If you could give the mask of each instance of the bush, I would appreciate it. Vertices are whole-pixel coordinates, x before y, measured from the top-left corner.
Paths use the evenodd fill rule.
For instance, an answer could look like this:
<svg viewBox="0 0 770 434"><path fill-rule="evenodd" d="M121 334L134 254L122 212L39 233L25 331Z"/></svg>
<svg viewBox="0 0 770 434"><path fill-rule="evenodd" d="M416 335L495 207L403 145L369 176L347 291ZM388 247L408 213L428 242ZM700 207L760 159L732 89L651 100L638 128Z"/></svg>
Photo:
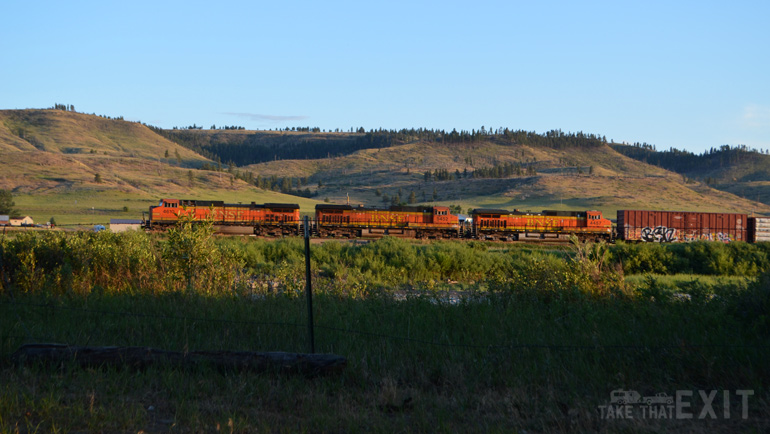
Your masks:
<svg viewBox="0 0 770 434"><path fill-rule="evenodd" d="M611 260L621 265L626 274L678 274L683 273L722 276L757 276L770 267L770 248L762 244L751 244L740 242L726 244L717 242L699 241L694 243L663 244L651 243L629 244L619 242L611 248Z"/></svg>

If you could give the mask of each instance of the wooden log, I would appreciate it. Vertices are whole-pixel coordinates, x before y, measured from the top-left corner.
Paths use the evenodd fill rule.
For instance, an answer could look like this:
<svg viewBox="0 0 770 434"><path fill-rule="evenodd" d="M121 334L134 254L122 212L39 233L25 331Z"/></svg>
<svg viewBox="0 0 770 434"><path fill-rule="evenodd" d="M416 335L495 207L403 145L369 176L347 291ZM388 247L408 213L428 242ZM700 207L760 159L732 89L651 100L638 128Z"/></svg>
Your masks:
<svg viewBox="0 0 770 434"><path fill-rule="evenodd" d="M312 376L339 373L346 367L347 362L345 357L329 354L311 354L276 352L216 351L175 352L144 347L83 347L60 344L29 344L21 346L11 357L15 363L24 364L42 363L47 364L60 364L71 361L85 367L114 366L118 367L143 368L153 365L167 365L186 368L208 366L223 370L253 371L260 372L268 371L297 374Z"/></svg>

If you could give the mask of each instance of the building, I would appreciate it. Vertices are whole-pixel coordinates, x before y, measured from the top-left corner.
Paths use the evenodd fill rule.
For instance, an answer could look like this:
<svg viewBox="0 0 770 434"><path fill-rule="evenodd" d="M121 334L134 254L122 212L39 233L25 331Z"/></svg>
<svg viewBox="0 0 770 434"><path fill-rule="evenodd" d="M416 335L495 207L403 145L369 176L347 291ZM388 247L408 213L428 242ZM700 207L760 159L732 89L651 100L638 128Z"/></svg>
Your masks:
<svg viewBox="0 0 770 434"><path fill-rule="evenodd" d="M35 225L33 219L29 216L25 216L25 217L17 219L10 219L10 222L9 220L11 226L31 226Z"/></svg>
<svg viewBox="0 0 770 434"><path fill-rule="evenodd" d="M123 232L129 230L137 230L141 229L142 225L142 220L128 219L110 219L109 229L113 232Z"/></svg>

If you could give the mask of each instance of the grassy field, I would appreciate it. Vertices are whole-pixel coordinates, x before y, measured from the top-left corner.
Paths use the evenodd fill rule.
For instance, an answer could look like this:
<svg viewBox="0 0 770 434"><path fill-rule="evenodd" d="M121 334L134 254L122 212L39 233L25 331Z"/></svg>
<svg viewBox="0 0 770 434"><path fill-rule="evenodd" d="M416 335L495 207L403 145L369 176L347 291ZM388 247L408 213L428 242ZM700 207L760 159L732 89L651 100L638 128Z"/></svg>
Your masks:
<svg viewBox="0 0 770 434"><path fill-rule="evenodd" d="M456 305L443 304L428 296L396 301L387 298L356 300L319 295L314 301L317 352L344 355L349 367L339 376L312 378L265 373L218 372L205 368L183 371L160 366L138 371L127 368L82 368L68 364L59 367L10 365L6 356L25 341L66 342L74 344L147 346L178 351L197 350L308 351L303 301L281 297L252 300L233 297L96 295L58 299L23 296L3 300L2 371L0 393L0 430L35 432L68 431L263 431L472 432L673 431L706 432L764 431L768 427L766 346L767 341L751 334L737 321L729 319L711 305L662 305L639 301L564 301L512 296L470 300ZM696 419L703 405L697 398L691 401L696 420L603 420L598 406L608 405L612 389L634 389L645 396L687 390L720 390L719 419ZM731 419L722 418L721 391L753 390L746 419L741 419L741 399L733 393Z"/></svg>
<svg viewBox="0 0 770 434"><path fill-rule="evenodd" d="M54 217L57 225L65 227L88 226L95 224L107 225L112 218L129 219L142 219L142 212L147 213L150 206L156 206L161 198L197 199L202 200L222 200L228 203L298 203L302 212L314 212L315 205L318 201L245 186L241 186L238 190L211 190L200 188L191 188L183 193L175 193L169 196L158 196L150 194L138 194L107 190L79 191L57 194L27 194L14 196L14 202L23 215L30 215L36 223L45 223Z"/></svg>
<svg viewBox="0 0 770 434"><path fill-rule="evenodd" d="M707 277L651 276L624 278L613 253L604 245L578 244L568 248L511 246L500 243L413 243L388 238L365 245L332 242L313 247L314 305L316 351L346 356L349 365L341 374L324 377L175 368L159 365L144 369L13 364L9 356L24 343L54 342L90 346L144 346L174 351L221 350L306 352L308 347L302 243L298 238L275 241L212 238L205 227L196 226L159 237L138 233L18 234L3 240L0 304L0 432L165 432L254 431L347 432L616 432L620 431L761 432L770 428L768 392L770 347L766 312L770 304L770 277L767 260L757 265L755 278ZM618 389L638 391L642 395L692 393L681 410L693 419L640 417L641 405L631 406L637 417L629 421L606 417L611 391ZM727 250L721 247L690 252L696 254L762 259L761 250ZM717 391L713 417L698 417L705 407L699 391ZM739 390L751 390L745 420ZM724 417L724 391L732 416ZM665 259L666 251L651 250Z"/></svg>

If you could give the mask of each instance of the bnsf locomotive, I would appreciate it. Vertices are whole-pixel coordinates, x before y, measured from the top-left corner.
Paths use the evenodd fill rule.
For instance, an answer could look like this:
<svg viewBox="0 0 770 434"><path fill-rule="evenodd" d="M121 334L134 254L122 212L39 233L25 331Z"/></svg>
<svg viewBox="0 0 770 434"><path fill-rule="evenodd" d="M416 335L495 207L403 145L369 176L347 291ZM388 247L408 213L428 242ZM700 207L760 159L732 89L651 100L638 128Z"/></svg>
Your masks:
<svg viewBox="0 0 770 434"><path fill-rule="evenodd" d="M254 234L267 236L298 235L300 230L299 204L274 203L258 204L253 202L249 204L226 204L222 201L211 201L168 199L162 199L158 206L152 206L149 210L149 216L145 221L145 227L150 230L157 229L164 229L177 223L181 216L190 216L195 220L211 220L215 226L236 226L253 227Z"/></svg>
<svg viewBox="0 0 770 434"><path fill-rule="evenodd" d="M609 241L613 238L612 224L610 220L603 218L602 213L598 211L544 211L540 213L500 210L502 209L474 209L473 214L471 238L482 239L508 241L529 240L533 241L542 240L567 240L572 234L583 240L604 240Z"/></svg>
<svg viewBox="0 0 770 434"><path fill-rule="evenodd" d="M314 221L309 229L314 236L356 238L388 235L421 239L442 239L463 238L508 241L564 241L575 235L579 240L608 241L619 240L649 242L681 242L708 240L725 242L740 241L757 242L770 240L770 218L749 217L745 214L664 211L618 210L616 226L599 211L558 211L526 212L497 209L474 209L471 218L463 222L445 206L394 206L384 208L344 205L318 204ZM176 223L180 217L189 215L196 220L210 220L219 227L240 227L261 236L299 235L303 229L297 204L268 203L264 204L226 204L221 201L163 199L158 206L150 207L149 217L144 221L147 229L163 229Z"/></svg>
<svg viewBox="0 0 770 434"><path fill-rule="evenodd" d="M429 207L403 206L392 206L387 209L360 206L356 207L348 205L316 205L316 233L322 237L354 237L372 235L387 235L402 236L414 238L456 238L462 235L458 217L450 213L448 207L439 206Z"/></svg>

